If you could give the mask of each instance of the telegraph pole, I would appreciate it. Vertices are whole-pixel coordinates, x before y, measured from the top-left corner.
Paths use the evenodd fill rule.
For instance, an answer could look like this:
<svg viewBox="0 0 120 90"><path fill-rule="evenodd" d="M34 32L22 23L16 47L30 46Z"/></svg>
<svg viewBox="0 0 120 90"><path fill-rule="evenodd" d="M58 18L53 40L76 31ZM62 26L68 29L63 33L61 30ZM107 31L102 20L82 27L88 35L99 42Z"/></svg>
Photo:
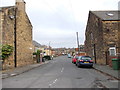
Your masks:
<svg viewBox="0 0 120 90"><path fill-rule="evenodd" d="M76 33L77 37L77 41L78 49L78 54L80 52L79 45L78 33L77 31Z"/></svg>
<svg viewBox="0 0 120 90"><path fill-rule="evenodd" d="M50 45L51 41L49 41L49 56L50 54Z"/></svg>

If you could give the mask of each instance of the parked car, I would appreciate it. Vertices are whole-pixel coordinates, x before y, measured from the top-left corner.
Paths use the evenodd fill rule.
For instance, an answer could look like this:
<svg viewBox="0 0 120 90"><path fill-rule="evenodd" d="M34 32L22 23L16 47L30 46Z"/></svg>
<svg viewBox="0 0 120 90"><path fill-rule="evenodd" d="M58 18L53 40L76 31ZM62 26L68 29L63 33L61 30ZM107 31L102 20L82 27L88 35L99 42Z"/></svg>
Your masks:
<svg viewBox="0 0 120 90"><path fill-rule="evenodd" d="M47 55L42 58L45 60L52 60L54 58L51 56Z"/></svg>
<svg viewBox="0 0 120 90"><path fill-rule="evenodd" d="M68 56L68 58L71 58L72 57L69 53Z"/></svg>
<svg viewBox="0 0 120 90"><path fill-rule="evenodd" d="M93 61L91 57L89 56L79 56L79 57L76 62L76 66L80 67L83 66L87 66L92 67L93 65Z"/></svg>
<svg viewBox="0 0 120 90"><path fill-rule="evenodd" d="M72 59L72 63L76 64L76 62L79 56L77 55L75 55Z"/></svg>

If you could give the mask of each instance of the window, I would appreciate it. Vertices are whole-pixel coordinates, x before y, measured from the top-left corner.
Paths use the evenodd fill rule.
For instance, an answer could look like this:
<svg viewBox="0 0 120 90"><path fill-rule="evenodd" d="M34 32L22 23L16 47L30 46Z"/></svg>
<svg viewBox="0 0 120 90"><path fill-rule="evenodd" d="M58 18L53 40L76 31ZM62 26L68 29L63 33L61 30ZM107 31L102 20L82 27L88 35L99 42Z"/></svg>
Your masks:
<svg viewBox="0 0 120 90"><path fill-rule="evenodd" d="M85 57L80 58L83 60L92 60L91 57L89 57L85 56Z"/></svg>
<svg viewBox="0 0 120 90"><path fill-rule="evenodd" d="M115 47L111 47L110 46L109 51L110 56L115 56L116 54L116 48Z"/></svg>

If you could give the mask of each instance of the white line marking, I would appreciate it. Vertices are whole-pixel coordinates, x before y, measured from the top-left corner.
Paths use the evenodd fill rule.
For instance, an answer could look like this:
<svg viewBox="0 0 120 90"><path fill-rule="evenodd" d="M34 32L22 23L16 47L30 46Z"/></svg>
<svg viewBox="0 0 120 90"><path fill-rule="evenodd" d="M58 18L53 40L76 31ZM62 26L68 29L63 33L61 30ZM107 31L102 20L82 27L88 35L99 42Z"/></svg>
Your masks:
<svg viewBox="0 0 120 90"><path fill-rule="evenodd" d="M12 76L17 75L15 74L17 73L13 73L13 74L10 75Z"/></svg>
<svg viewBox="0 0 120 90"><path fill-rule="evenodd" d="M53 82L53 84L56 83L57 79Z"/></svg>
<svg viewBox="0 0 120 90"><path fill-rule="evenodd" d="M54 84L55 84L58 79L55 79L50 85L49 83L49 88Z"/></svg>
<svg viewBox="0 0 120 90"><path fill-rule="evenodd" d="M63 72L64 68L62 68L61 72Z"/></svg>

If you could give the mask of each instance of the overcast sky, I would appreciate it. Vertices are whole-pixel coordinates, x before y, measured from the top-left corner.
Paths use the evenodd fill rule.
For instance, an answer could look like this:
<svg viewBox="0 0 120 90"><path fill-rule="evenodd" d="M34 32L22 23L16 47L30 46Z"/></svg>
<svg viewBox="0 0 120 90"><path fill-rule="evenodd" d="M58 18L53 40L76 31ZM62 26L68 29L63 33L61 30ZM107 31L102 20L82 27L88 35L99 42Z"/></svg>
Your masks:
<svg viewBox="0 0 120 90"><path fill-rule="evenodd" d="M26 4L26 11L33 26L33 40L35 40L41 44L48 45L50 44L50 46L55 47L77 47L77 39L76 32L80 33L79 34L79 42L80 44L84 44L85 36L85 32L88 16L89 11L108 10L117 10L118 8L118 3L120 0L25 0ZM3 6L10 6L15 5L15 0L0 0L0 7Z"/></svg>

